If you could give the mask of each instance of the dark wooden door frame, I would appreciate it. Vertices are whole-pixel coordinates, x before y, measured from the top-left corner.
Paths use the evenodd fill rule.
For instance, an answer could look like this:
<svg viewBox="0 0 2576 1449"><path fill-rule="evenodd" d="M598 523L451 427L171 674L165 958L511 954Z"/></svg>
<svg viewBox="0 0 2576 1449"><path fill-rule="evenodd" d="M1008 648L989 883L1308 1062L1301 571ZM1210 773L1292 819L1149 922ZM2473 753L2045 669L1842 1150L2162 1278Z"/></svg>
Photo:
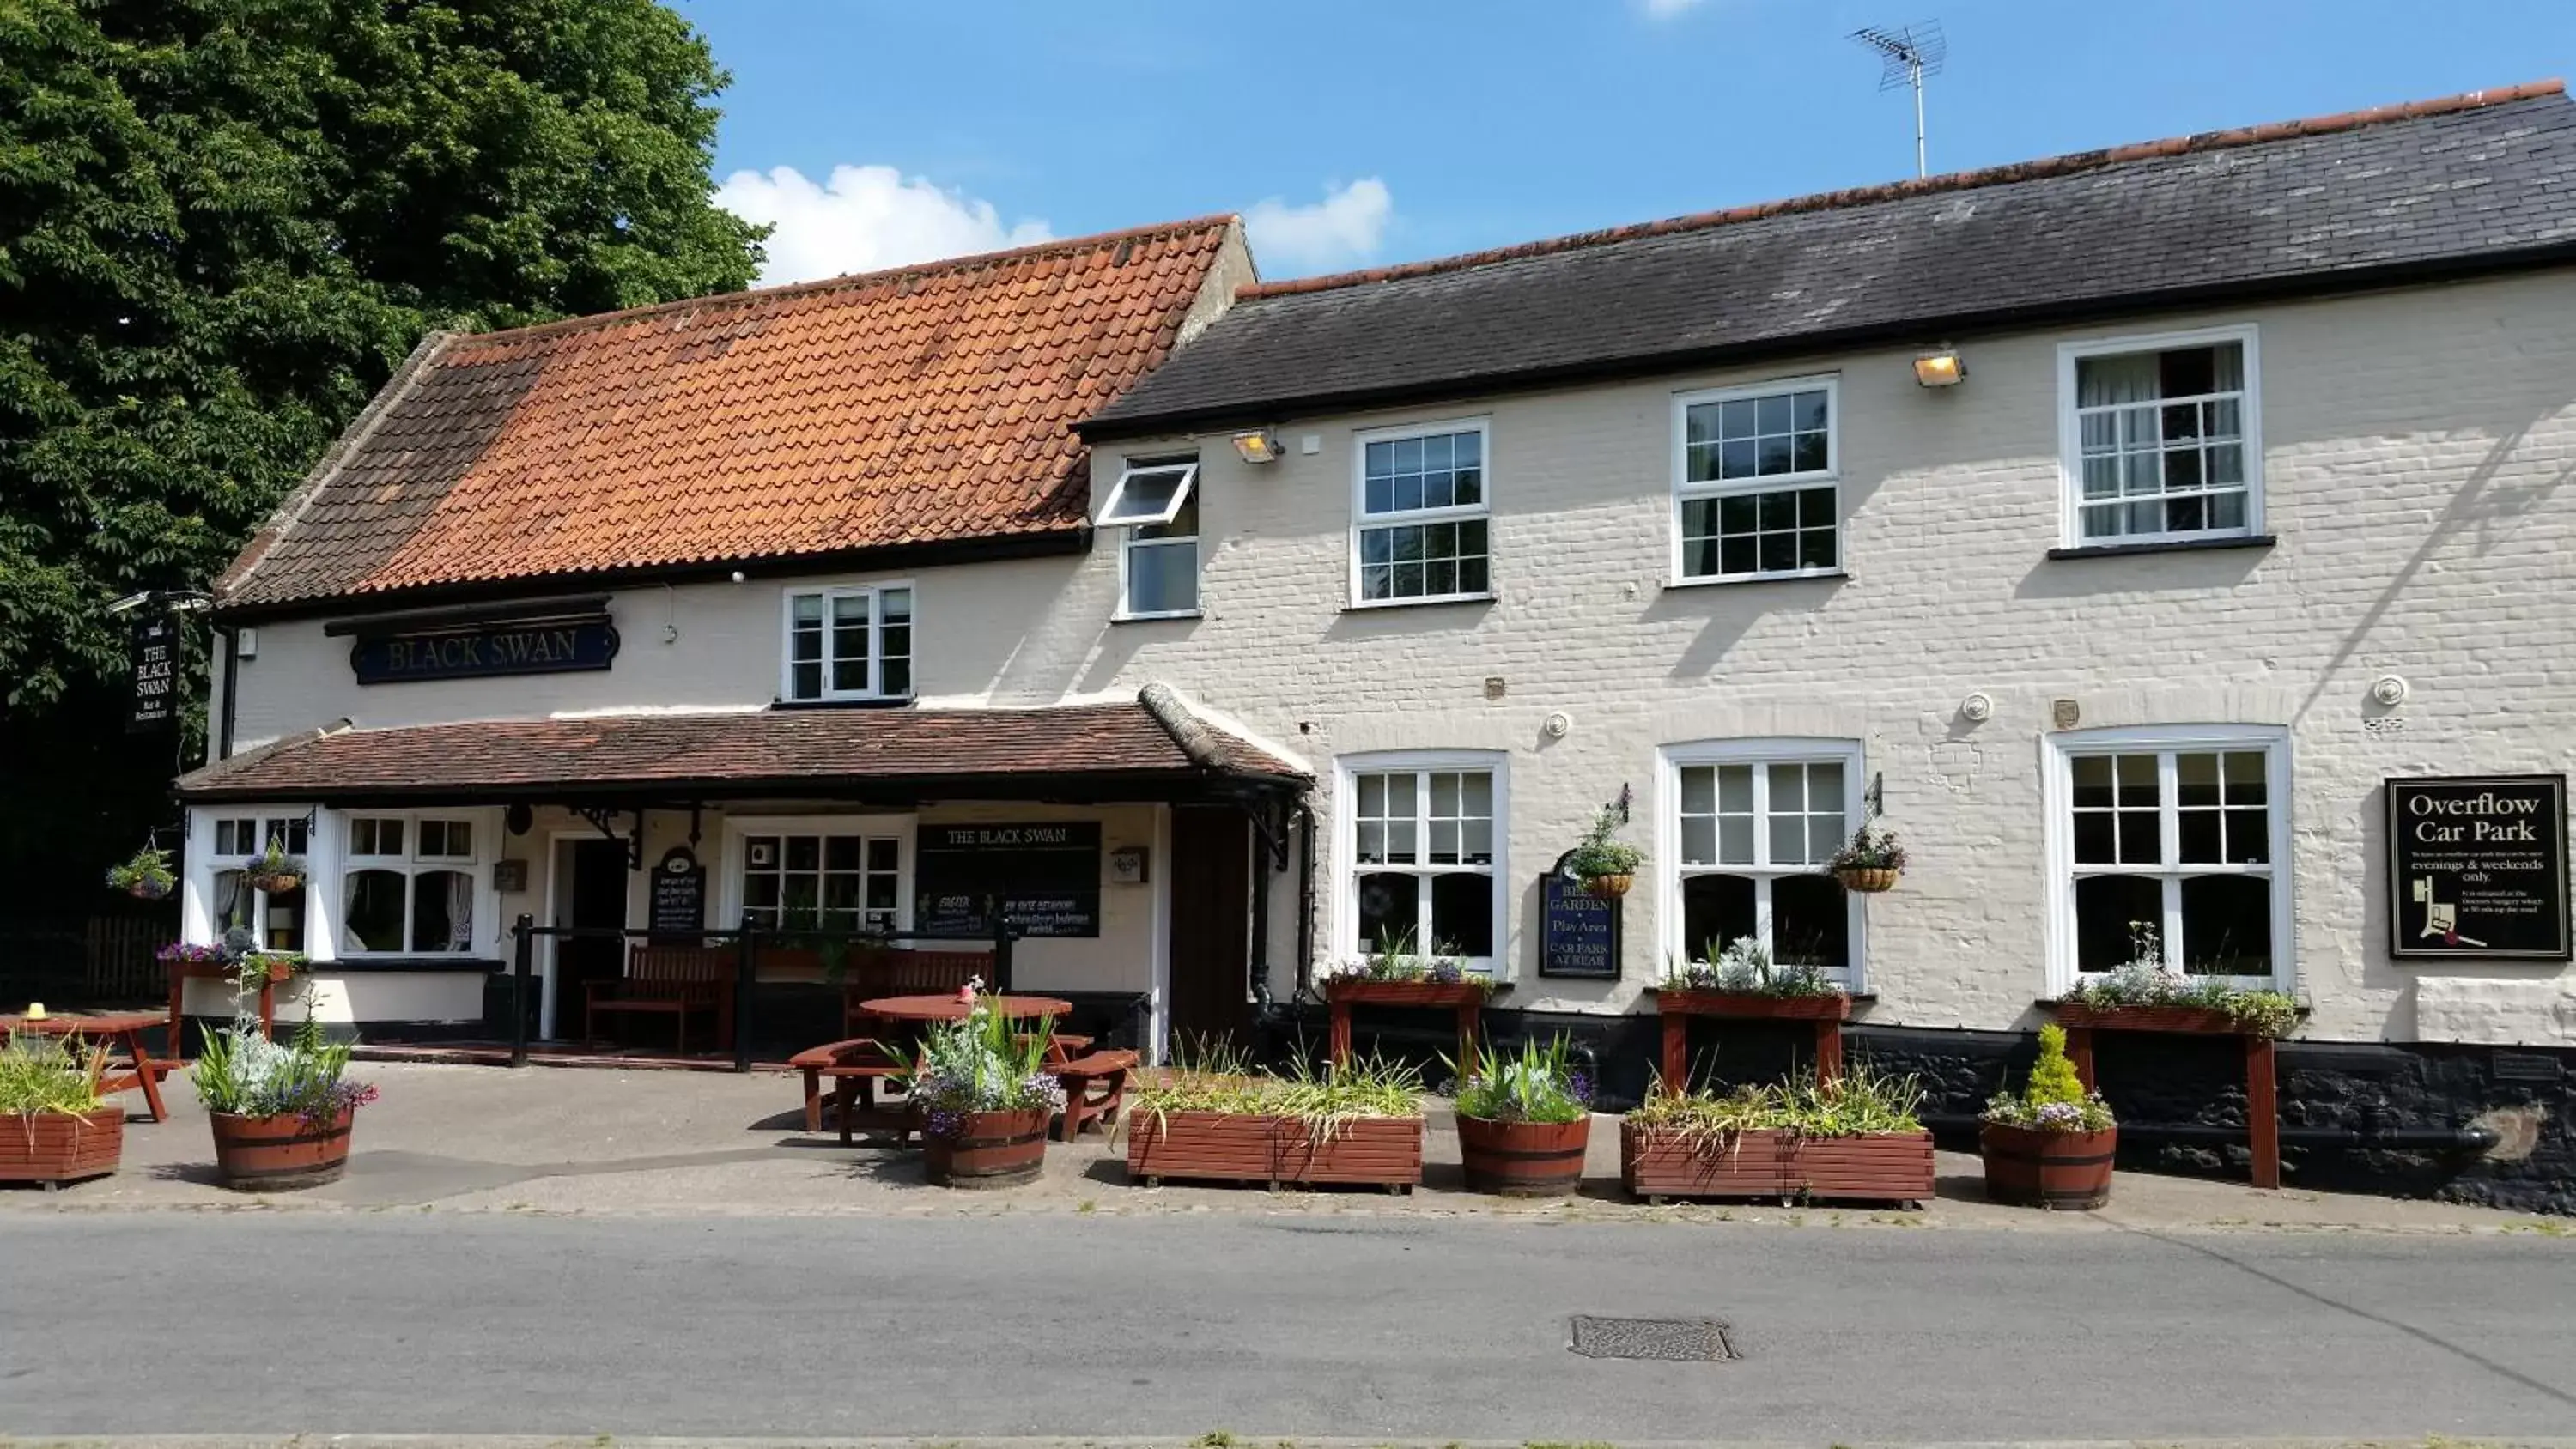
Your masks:
<svg viewBox="0 0 2576 1449"><path fill-rule="evenodd" d="M1251 907L1255 878L1251 824L1238 805L1175 806L1171 815L1168 1044L1187 1045L1202 1036L1226 1035L1248 1048L1252 1016L1248 985Z"/></svg>

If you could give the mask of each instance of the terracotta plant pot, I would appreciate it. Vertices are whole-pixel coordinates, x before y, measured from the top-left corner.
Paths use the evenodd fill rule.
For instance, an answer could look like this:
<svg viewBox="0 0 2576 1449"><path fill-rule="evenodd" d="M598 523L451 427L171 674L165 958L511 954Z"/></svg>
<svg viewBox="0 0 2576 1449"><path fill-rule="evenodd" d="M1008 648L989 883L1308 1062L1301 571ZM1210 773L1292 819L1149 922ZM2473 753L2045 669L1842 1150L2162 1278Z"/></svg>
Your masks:
<svg viewBox="0 0 2576 1449"><path fill-rule="evenodd" d="M1584 883L1587 893L1597 898L1605 900L1615 900L1627 894L1633 885L1633 874L1607 874L1590 877Z"/></svg>
<svg viewBox="0 0 2576 1449"><path fill-rule="evenodd" d="M1980 1144L1987 1198L1998 1203L2086 1211L2104 1206L2110 1194L2117 1139L2116 1126L2099 1132L2057 1132L1987 1123L1981 1125Z"/></svg>
<svg viewBox="0 0 2576 1449"><path fill-rule="evenodd" d="M962 1115L955 1136L924 1134L926 1178L933 1185L970 1189L1007 1188L1036 1180L1043 1172L1046 1135L1051 1113L1043 1107Z"/></svg>
<svg viewBox="0 0 2576 1449"><path fill-rule="evenodd" d="M1262 1114L1187 1111L1163 1113L1131 1111L1128 1127L1127 1167L1130 1180L1157 1187L1164 1178L1264 1183L1274 1189L1284 1184L1378 1185L1398 1194L1407 1192L1421 1181L1424 1126L1422 1117L1362 1118L1338 1123L1319 1140L1302 1119Z"/></svg>
<svg viewBox="0 0 2576 1449"><path fill-rule="evenodd" d="M1858 893L1882 893L1893 889L1901 875L1897 869L1885 867L1855 867L1836 871L1835 876L1846 890Z"/></svg>
<svg viewBox="0 0 2576 1449"><path fill-rule="evenodd" d="M1580 1184L1588 1143L1590 1120L1589 1114L1567 1123L1538 1123L1481 1119L1462 1115L1456 1119L1467 1185L1473 1190L1520 1197L1562 1196L1575 1192Z"/></svg>
<svg viewBox="0 0 2576 1449"><path fill-rule="evenodd" d="M330 1120L311 1119L292 1113L258 1117L216 1112L209 1114L220 1182L226 1187L247 1191L298 1190L337 1181L345 1171L355 1109L346 1107Z"/></svg>
<svg viewBox="0 0 2576 1449"><path fill-rule="evenodd" d="M0 1115L0 1182L39 1182L50 1188L63 1183L107 1175L118 1169L125 1115L121 1105L111 1103L85 1114L52 1112Z"/></svg>

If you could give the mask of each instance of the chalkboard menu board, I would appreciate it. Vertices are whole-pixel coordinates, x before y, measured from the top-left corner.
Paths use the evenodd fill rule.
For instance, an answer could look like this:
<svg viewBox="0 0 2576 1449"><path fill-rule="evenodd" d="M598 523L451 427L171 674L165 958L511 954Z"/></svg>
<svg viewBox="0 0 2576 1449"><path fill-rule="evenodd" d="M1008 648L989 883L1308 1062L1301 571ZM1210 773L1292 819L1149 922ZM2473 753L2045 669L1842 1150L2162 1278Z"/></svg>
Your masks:
<svg viewBox="0 0 2576 1449"><path fill-rule="evenodd" d="M993 928L990 910L997 906L1003 918L1025 937L1097 937L1100 933L1101 828L1098 822L1067 821L1014 824L926 825L919 832L917 869L916 930L938 936L989 936Z"/></svg>
<svg viewBox="0 0 2576 1449"><path fill-rule="evenodd" d="M1553 870L1540 878L1539 969L1540 976L1615 979L1621 975L1620 900L1594 897L1578 882Z"/></svg>
<svg viewBox="0 0 2576 1449"><path fill-rule="evenodd" d="M2385 785L2391 858L2389 876L2392 955L2402 959L2508 957L2561 960L2571 959L2566 783L2564 775L2388 779Z"/></svg>
<svg viewBox="0 0 2576 1449"><path fill-rule="evenodd" d="M701 934L705 930L707 871L687 846L676 846L667 852L652 873L649 892L648 929L654 936L685 936Z"/></svg>

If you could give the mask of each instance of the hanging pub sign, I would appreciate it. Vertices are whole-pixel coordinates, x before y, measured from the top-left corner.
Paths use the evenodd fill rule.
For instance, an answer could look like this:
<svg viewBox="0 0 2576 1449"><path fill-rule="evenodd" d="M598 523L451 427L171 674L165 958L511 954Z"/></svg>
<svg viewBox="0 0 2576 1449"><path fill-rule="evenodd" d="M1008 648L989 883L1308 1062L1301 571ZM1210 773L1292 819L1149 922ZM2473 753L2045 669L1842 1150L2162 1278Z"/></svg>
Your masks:
<svg viewBox="0 0 2576 1449"><path fill-rule="evenodd" d="M351 647L351 663L359 685L475 677L608 670L619 649L619 635L605 614L581 617L489 622L410 632L360 633Z"/></svg>
<svg viewBox="0 0 2576 1449"><path fill-rule="evenodd" d="M932 936L970 937L991 935L994 911L1025 937L1098 937L1102 870L1100 823L1065 821L1013 824L923 825L918 834L916 873L916 929Z"/></svg>
<svg viewBox="0 0 2576 1449"><path fill-rule="evenodd" d="M1540 877L1540 918L1538 936L1538 973L1544 977L1616 979L1621 975L1620 900L1594 897L1580 881L1568 878L1560 867Z"/></svg>
<svg viewBox="0 0 2576 1449"><path fill-rule="evenodd" d="M2390 859L2391 954L2402 959L2478 957L2571 960L2566 781L2560 774L2491 777L2389 778L2385 783Z"/></svg>
<svg viewBox="0 0 2576 1449"><path fill-rule="evenodd" d="M655 936L692 936L704 933L706 916L707 870L687 846L675 846L666 852L651 874L648 904L648 931Z"/></svg>
<svg viewBox="0 0 2576 1449"><path fill-rule="evenodd" d="M142 734L167 729L175 724L178 632L174 618L166 612L156 612L135 621L131 639L132 700L127 733Z"/></svg>

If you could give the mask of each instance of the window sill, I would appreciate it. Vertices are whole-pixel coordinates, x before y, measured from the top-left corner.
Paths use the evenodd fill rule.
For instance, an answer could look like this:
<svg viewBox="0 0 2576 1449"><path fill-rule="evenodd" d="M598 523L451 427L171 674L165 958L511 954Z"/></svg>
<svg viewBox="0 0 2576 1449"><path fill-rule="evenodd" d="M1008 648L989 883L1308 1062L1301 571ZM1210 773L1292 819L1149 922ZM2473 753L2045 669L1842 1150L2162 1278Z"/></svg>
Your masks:
<svg viewBox="0 0 2576 1449"><path fill-rule="evenodd" d="M1177 621L1192 621L1201 619L1205 616L1201 610L1139 613L1112 613L1109 622L1113 624L1141 624Z"/></svg>
<svg viewBox="0 0 2576 1449"><path fill-rule="evenodd" d="M1462 595L1365 601L1354 600L1343 607L1345 613L1407 608L1426 608L1465 605L1483 605L1498 601L1500 595L1490 592L1484 594Z"/></svg>
<svg viewBox="0 0 2576 1449"><path fill-rule="evenodd" d="M459 972L501 973L512 969L507 962L467 955L368 955L310 962L307 969L318 973L352 971Z"/></svg>
<svg viewBox="0 0 2576 1449"><path fill-rule="evenodd" d="M893 697L846 699L806 700L773 699L768 708L774 710L883 709L907 708L916 703L912 696Z"/></svg>
<svg viewBox="0 0 2576 1449"><path fill-rule="evenodd" d="M1664 585L1666 590L1720 586L1734 586L1822 579L1839 579L1848 577L1848 571L1841 568L1704 577L1678 577L1667 580Z"/></svg>
<svg viewBox="0 0 2576 1449"><path fill-rule="evenodd" d="M2073 560L2169 553L2272 548L2278 540L2274 534L2261 534L2137 543L2093 545L2051 548L2045 556L2052 560Z"/></svg>

